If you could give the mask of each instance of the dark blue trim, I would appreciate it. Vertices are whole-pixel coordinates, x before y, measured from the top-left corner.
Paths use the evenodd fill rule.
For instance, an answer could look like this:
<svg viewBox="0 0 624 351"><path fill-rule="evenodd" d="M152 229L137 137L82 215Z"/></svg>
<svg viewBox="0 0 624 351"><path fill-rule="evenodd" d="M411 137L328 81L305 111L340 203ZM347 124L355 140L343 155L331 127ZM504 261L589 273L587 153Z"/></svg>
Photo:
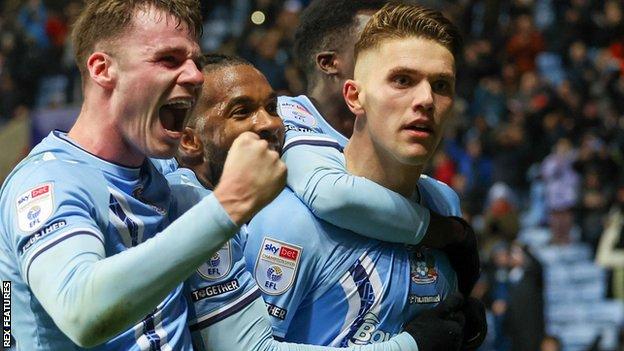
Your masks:
<svg viewBox="0 0 624 351"><path fill-rule="evenodd" d="M147 338L150 344L150 351L161 351L161 340L155 331L154 317L154 313L150 313L144 318L142 322L143 326L143 333ZM155 312L159 311L157 309Z"/></svg>
<svg viewBox="0 0 624 351"><path fill-rule="evenodd" d="M348 347L348 341L352 338L363 323L365 315L369 312L375 300L375 294L369 277L365 269L361 264L360 260L357 260L349 270L349 272L352 276L357 287L361 302L361 305L357 316L351 325L348 333L342 341L340 347Z"/></svg>
<svg viewBox="0 0 624 351"><path fill-rule="evenodd" d="M69 238L79 235L89 235L94 237L98 239L104 245L103 241L100 237L93 233L89 232L78 231L78 232L73 233L68 235L55 243L38 252L31 258L29 263L26 269L26 281L28 285L29 283L29 271L32 264L36 258L44 252L60 243Z"/></svg>
<svg viewBox="0 0 624 351"><path fill-rule="evenodd" d="M237 303L235 305L228 309L208 319L196 324L190 325L189 328L191 332L201 330L222 320L238 312L255 300L261 297L260 290L256 288L256 289L253 293Z"/></svg>
<svg viewBox="0 0 624 351"><path fill-rule="evenodd" d="M132 247L138 245L138 233L139 225L130 218L125 212L121 206L116 198L111 194L109 200L109 207L114 214L125 224L129 232L131 239L131 243Z"/></svg>
<svg viewBox="0 0 624 351"><path fill-rule="evenodd" d="M300 140L292 142L286 145L282 151L282 155L283 154L292 147L300 145L321 146L331 147L336 149L340 152L342 153L343 151L343 147L337 142L317 140Z"/></svg>

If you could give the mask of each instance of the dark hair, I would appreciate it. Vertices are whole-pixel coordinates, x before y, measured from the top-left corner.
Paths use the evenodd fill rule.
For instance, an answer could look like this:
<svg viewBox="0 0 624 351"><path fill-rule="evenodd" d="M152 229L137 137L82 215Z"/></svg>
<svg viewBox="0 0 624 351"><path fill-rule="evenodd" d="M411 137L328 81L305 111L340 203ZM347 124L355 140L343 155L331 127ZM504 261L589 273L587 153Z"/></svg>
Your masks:
<svg viewBox="0 0 624 351"><path fill-rule="evenodd" d="M294 49L294 56L299 66L303 71L309 83L312 79L315 70L315 53L326 50L336 50L344 45L344 41L354 28L356 16L358 12L367 10L376 11L382 8L388 2L385 0L314 0L305 8L300 17L300 23L295 34Z"/></svg>
<svg viewBox="0 0 624 351"><path fill-rule="evenodd" d="M248 61L238 56L215 53L210 53L208 54L202 54L198 60L198 65L201 69L202 73L205 75L223 68L237 66L241 65L245 66L256 67ZM203 124L205 120L201 114L200 109L196 108L187 121L186 126L193 128L203 129Z"/></svg>
<svg viewBox="0 0 624 351"><path fill-rule="evenodd" d="M405 38L413 36L426 38L434 41L444 46L456 57L461 52L462 42L461 34L456 26L449 20L443 16L441 12L420 6L406 4L390 3L374 14L365 27L358 41L355 45L354 54L354 59L357 59L359 53L368 49L378 47L383 40L394 38Z"/></svg>
<svg viewBox="0 0 624 351"><path fill-rule="evenodd" d="M208 54L203 54L199 59L199 65L201 68L202 72L206 73L225 67L231 66L242 65L253 66L250 62L238 56L215 53Z"/></svg>

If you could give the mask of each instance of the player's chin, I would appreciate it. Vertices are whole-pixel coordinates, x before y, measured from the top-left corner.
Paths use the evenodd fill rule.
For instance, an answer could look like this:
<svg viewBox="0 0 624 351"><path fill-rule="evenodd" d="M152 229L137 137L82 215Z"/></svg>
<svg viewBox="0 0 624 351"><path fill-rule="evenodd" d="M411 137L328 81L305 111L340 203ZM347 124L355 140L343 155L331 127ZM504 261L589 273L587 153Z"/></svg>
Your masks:
<svg viewBox="0 0 624 351"><path fill-rule="evenodd" d="M169 141L162 141L157 143L153 143L149 148L148 153L148 157L152 158L163 159L167 159L171 158L175 156L180 142L174 141L175 142Z"/></svg>
<svg viewBox="0 0 624 351"><path fill-rule="evenodd" d="M429 149L421 145L416 146L412 145L412 146L404 150L400 154L399 160L403 163L414 166L418 166L422 165L427 162L430 157L431 153Z"/></svg>

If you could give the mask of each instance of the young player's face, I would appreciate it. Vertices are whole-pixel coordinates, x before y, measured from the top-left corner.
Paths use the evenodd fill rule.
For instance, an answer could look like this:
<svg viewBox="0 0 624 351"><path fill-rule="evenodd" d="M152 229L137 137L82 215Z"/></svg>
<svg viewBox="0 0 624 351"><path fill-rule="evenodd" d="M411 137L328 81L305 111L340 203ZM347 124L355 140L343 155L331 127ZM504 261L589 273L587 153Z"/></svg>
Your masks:
<svg viewBox="0 0 624 351"><path fill-rule="evenodd" d="M262 73L253 67L246 65L237 65L218 69L207 74L200 99L200 104L197 110L204 118L204 129L200 132L205 144L207 156L213 158L213 162L220 163L226 160L215 160L214 157L219 153L225 155L236 137L247 131L254 132L269 143L270 148L277 151L281 151L284 138L284 127L276 109L277 96Z"/></svg>
<svg viewBox="0 0 624 351"><path fill-rule="evenodd" d="M177 19L161 11L151 9L147 11L140 11L135 15L133 27L119 39L111 54L116 71L116 81L112 107L120 118L117 124L120 133L128 144L130 151L138 156L159 157L173 157L180 140L184 122L197 98L204 77L194 63L200 52L198 44L186 25L181 23L176 29Z"/></svg>
<svg viewBox="0 0 624 351"><path fill-rule="evenodd" d="M403 164L418 166L423 164L431 157L443 134L443 128L450 114L454 97L455 68L454 57L448 49L434 41L422 38L413 37L405 39L386 39L379 47L362 52L356 64L355 78L358 85L359 95L358 99L363 109L367 134L377 149L391 156Z"/></svg>

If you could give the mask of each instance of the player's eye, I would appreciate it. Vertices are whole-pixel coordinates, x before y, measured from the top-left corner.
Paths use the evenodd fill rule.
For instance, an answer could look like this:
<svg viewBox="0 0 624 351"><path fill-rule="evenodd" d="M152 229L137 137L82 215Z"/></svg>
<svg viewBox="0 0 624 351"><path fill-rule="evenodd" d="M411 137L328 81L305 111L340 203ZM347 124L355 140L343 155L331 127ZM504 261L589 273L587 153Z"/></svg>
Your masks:
<svg viewBox="0 0 624 351"><path fill-rule="evenodd" d="M452 83L447 80L437 80L432 83L432 89L434 93L442 95L452 95L453 93L453 87Z"/></svg>
<svg viewBox="0 0 624 351"><path fill-rule="evenodd" d="M396 75L392 77L391 78L391 83L395 86L399 88L402 88L411 86L413 81L412 78L406 75L400 74L401 75Z"/></svg>
<svg viewBox="0 0 624 351"><path fill-rule="evenodd" d="M178 65L178 60L175 56L171 55L165 55L161 57L160 57L158 61L163 64L169 67L173 67L177 65Z"/></svg>
<svg viewBox="0 0 624 351"><path fill-rule="evenodd" d="M253 112L251 108L244 106L240 106L232 110L232 116L233 118L242 119L247 117Z"/></svg>
<svg viewBox="0 0 624 351"><path fill-rule="evenodd" d="M265 108L268 113L274 116L277 116L277 102L275 101L271 101Z"/></svg>

